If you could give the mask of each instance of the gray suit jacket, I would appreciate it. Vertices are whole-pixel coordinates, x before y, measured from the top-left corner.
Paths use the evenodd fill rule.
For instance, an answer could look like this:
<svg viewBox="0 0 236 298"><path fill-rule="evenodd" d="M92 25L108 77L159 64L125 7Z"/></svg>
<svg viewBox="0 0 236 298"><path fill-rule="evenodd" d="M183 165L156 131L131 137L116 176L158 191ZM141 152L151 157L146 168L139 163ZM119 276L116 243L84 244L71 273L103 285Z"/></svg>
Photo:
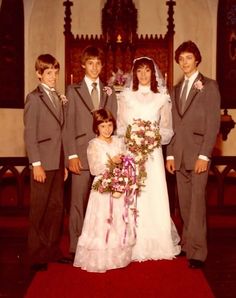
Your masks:
<svg viewBox="0 0 236 298"><path fill-rule="evenodd" d="M61 116L58 115L51 101L40 84L36 89L27 95L24 112L24 123L25 127L24 134L26 149L30 164L39 160L45 170L52 170L59 169L60 158L62 146L63 145L65 151L65 133L64 129L66 109L66 105L61 105Z"/></svg>
<svg viewBox="0 0 236 298"><path fill-rule="evenodd" d="M84 78L80 83L68 86L67 91L67 97L69 101L68 108L66 131L67 132L68 156L70 155L77 154L81 160L83 168L86 170L88 169L87 153L87 149L88 143L95 135L92 129L93 120L92 113L94 109L90 93L84 80ZM116 95L114 89L110 97L103 90L104 86L100 80L100 108L108 108L113 114L116 118L117 110L117 100Z"/></svg>
<svg viewBox="0 0 236 298"><path fill-rule="evenodd" d="M210 158L216 139L217 134L219 130L220 120L220 96L217 83L214 80L204 77L200 72L195 81L201 80L203 87L200 91L192 85L185 105L185 109L182 116L179 109L179 104L181 88L183 81L175 86L172 95L172 110L174 135L170 143L167 147L167 155L170 156L170 155L174 156L176 170L178 170L182 162L187 170L193 170L198 155L204 155Z"/></svg>

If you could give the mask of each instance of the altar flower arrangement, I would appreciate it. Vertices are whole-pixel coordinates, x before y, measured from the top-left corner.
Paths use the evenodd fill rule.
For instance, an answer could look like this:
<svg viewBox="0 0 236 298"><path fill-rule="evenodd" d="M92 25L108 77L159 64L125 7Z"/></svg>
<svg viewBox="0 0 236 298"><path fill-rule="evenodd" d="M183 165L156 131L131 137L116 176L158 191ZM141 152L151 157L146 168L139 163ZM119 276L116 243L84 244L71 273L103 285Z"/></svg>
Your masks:
<svg viewBox="0 0 236 298"><path fill-rule="evenodd" d="M198 90L199 91L203 91L201 90L205 87L204 86L201 80L199 80L194 83L194 88Z"/></svg>
<svg viewBox="0 0 236 298"><path fill-rule="evenodd" d="M112 72L112 76L110 77L108 81L108 85L113 86L117 86L124 87L128 82L130 78L130 74L128 73L124 73L119 67L117 71L118 72Z"/></svg>
<svg viewBox="0 0 236 298"><path fill-rule="evenodd" d="M124 193L128 195L135 192L137 187L136 183L136 179L135 164L133 157L127 156L121 156L121 163L117 164L112 161L110 157L109 157L106 170L103 174L101 174L99 178L93 183L92 188L93 189L101 193L109 192L112 196L116 198L120 197Z"/></svg>
<svg viewBox="0 0 236 298"><path fill-rule="evenodd" d="M159 127L157 122L146 121L141 119L134 119L132 125L128 125L126 132L125 139L125 143L130 152L133 154L135 162L137 166L137 172L136 170L138 189L140 190L142 186L145 186L145 180L147 176L145 167L145 163L152 152L161 145L161 137L159 131Z"/></svg>

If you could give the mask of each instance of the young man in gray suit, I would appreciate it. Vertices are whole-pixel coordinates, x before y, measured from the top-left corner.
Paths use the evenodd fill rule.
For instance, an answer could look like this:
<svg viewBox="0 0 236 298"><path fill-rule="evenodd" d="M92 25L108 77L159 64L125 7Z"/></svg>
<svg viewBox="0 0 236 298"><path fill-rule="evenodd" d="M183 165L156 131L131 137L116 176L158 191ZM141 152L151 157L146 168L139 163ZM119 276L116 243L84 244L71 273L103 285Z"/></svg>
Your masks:
<svg viewBox="0 0 236 298"><path fill-rule="evenodd" d="M177 185L180 209L181 215L183 220L182 243L182 250L181 255L186 255L190 268L201 268L204 264L207 254L206 198L206 187L210 163L211 154L215 143L220 123L220 96L217 83L215 81L203 76L198 70L198 66L201 61L201 55L197 45L190 40L181 44L175 52L175 60L179 65L184 75L183 80L175 86L172 95L172 105L174 135L170 143L167 147L167 170L171 173L176 173Z"/></svg>
<svg viewBox="0 0 236 298"><path fill-rule="evenodd" d="M104 86L99 77L104 63L104 53L98 48L90 46L85 48L81 57L81 65L85 72L85 76L81 82L68 86L67 93L67 97L69 101L68 108L67 136L68 140L68 150L69 168L72 173L72 182L71 201L69 222L70 242L70 246L69 250L72 255L75 253L78 239L81 233L89 193L92 181L87 160L87 150L88 142L95 136L92 129L93 119L93 111L99 108L106 108L110 110L115 117L117 113L117 99L113 89Z"/></svg>
<svg viewBox="0 0 236 298"><path fill-rule="evenodd" d="M64 127L65 119L65 101L56 93L55 88L60 66L57 60L49 54L43 54L38 57L35 64L36 73L40 83L35 90L28 94L26 99L24 113L24 125L25 123L24 137L26 148L31 170L31 189L30 208L29 223L30 221L28 243L31 269L35 271L42 271L47 270L47 263L51 261L65 262L59 247L62 229L63 212L64 176L65 172L64 163L65 133Z"/></svg>

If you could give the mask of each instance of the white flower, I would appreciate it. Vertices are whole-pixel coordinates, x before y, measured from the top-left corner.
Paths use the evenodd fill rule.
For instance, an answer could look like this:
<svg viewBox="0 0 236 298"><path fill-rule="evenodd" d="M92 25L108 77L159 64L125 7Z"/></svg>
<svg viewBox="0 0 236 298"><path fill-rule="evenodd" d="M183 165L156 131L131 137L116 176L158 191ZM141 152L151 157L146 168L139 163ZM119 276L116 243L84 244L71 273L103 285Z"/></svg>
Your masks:
<svg viewBox="0 0 236 298"><path fill-rule="evenodd" d="M143 157L141 153L140 152L135 156L135 160L137 163L142 160Z"/></svg>
<svg viewBox="0 0 236 298"><path fill-rule="evenodd" d="M103 90L109 97L112 93L112 88L108 86L105 86L103 89Z"/></svg>
<svg viewBox="0 0 236 298"><path fill-rule="evenodd" d="M133 124L135 125L132 125L132 131L135 131L133 132L138 131L140 130L140 129L138 125L137 124Z"/></svg>
<svg viewBox="0 0 236 298"><path fill-rule="evenodd" d="M146 136L154 138L155 136L155 132L153 131L147 131L146 134Z"/></svg>
<svg viewBox="0 0 236 298"><path fill-rule="evenodd" d="M137 145L141 145L142 141L143 140L138 137L139 136L134 136L134 138L133 138L135 141Z"/></svg>
<svg viewBox="0 0 236 298"><path fill-rule="evenodd" d="M68 102L68 101L67 97L63 94L59 94L59 97L63 105L67 104Z"/></svg>
<svg viewBox="0 0 236 298"><path fill-rule="evenodd" d="M194 83L194 88L200 91L204 88L204 86L201 80L199 80Z"/></svg>

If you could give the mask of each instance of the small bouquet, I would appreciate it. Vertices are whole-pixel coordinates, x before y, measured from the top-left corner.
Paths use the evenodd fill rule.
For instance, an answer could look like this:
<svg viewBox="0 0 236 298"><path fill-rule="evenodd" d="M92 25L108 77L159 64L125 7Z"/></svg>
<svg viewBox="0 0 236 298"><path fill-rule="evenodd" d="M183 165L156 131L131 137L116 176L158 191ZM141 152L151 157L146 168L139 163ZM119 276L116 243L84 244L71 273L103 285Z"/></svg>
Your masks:
<svg viewBox="0 0 236 298"><path fill-rule="evenodd" d="M125 143L129 151L133 154L135 162L138 167L137 176L137 180L138 188L145 185L144 182L147 176L145 168L145 163L147 160L149 155L153 152L155 148L158 148L161 144L161 137L159 131L159 127L157 122L146 121L141 119L134 119L132 125L128 125L126 132L125 139Z"/></svg>
<svg viewBox="0 0 236 298"><path fill-rule="evenodd" d="M135 191L136 187L136 180L135 163L133 157L127 156L122 156L121 159L122 161L119 165L113 162L109 156L109 158L105 172L100 176L100 178L93 183L92 188L93 189L101 193L108 192L112 194L112 196L118 198L124 193L128 195Z"/></svg>

